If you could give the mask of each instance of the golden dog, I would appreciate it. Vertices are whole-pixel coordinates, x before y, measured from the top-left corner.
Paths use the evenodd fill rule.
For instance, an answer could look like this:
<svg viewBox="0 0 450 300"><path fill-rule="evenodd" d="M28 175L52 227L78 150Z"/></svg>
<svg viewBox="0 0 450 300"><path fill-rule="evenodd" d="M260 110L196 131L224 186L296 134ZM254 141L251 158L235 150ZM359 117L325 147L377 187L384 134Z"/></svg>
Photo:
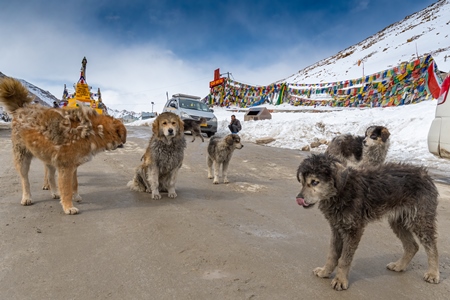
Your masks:
<svg viewBox="0 0 450 300"><path fill-rule="evenodd" d="M127 184L131 190L145 192L152 192L152 199L161 199L160 191L167 191L169 199L177 197L175 186L178 172L182 165L186 143L184 136L184 124L178 115L170 112L163 112L154 121L152 127L153 134L145 153L141 159L143 162L136 170L135 177Z"/></svg>
<svg viewBox="0 0 450 300"><path fill-rule="evenodd" d="M78 194L77 167L86 162L90 161L95 154L105 150L113 150L126 142L126 129L122 122L108 115L100 115L90 108L83 107L72 109L49 108L38 104L31 104L32 98L28 95L28 91L18 80L10 78L4 78L0 84L0 102L4 105L6 110L12 114L12 137L14 162L22 181L22 197L21 204L26 206L32 204L28 174L31 161L33 157L37 157L44 162L48 176L48 182L54 200L60 197L63 209L66 214L78 214L78 209L73 206L72 199L80 202L81 198ZM58 183L60 196L58 196L55 177L55 171L58 171Z"/></svg>

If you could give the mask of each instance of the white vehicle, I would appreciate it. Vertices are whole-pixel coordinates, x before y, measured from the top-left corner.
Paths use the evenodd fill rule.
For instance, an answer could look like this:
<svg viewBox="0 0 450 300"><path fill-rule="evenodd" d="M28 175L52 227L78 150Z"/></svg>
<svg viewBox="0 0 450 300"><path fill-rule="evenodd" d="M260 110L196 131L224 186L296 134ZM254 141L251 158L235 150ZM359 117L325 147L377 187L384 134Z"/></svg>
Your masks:
<svg viewBox="0 0 450 300"><path fill-rule="evenodd" d="M428 148L431 153L437 156L444 158L450 159L450 98L449 94L450 80L450 73L444 81L441 86L440 96L439 96L437 105L435 118L432 123L428 135Z"/></svg>
<svg viewBox="0 0 450 300"><path fill-rule="evenodd" d="M200 101L200 97L183 94L174 94L172 98L167 101L163 109L163 112L172 112L180 116L182 120L190 119L193 120L199 120L203 117L207 122L203 124L200 124L202 133L206 133L209 138L217 132L218 123L216 117L213 113L213 109L211 109L204 103Z"/></svg>

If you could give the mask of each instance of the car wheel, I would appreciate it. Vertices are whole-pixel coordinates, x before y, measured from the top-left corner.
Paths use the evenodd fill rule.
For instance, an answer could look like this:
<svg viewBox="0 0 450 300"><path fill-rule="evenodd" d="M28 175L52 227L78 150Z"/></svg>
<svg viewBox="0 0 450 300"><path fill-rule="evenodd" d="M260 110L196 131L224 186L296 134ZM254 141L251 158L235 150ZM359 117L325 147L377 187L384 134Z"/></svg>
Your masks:
<svg viewBox="0 0 450 300"><path fill-rule="evenodd" d="M209 138L215 134L215 132L207 132L207 137Z"/></svg>

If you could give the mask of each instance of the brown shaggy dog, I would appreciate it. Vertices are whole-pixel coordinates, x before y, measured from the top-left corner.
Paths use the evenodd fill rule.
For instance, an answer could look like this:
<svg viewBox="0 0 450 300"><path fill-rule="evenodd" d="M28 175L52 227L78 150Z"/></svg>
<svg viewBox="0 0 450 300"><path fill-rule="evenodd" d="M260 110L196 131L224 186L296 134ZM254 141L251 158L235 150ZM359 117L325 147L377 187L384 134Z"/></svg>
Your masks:
<svg viewBox="0 0 450 300"><path fill-rule="evenodd" d="M201 124L206 124L206 119L202 117L198 120L187 119L183 120L184 124L184 131L190 131L193 137L192 142L196 141L195 140L195 137L196 135L200 137L202 140L203 143L204 141L204 139L202 135L201 128Z"/></svg>
<svg viewBox="0 0 450 300"><path fill-rule="evenodd" d="M208 153L207 158L208 174L208 178L210 179L214 178L213 183L218 185L219 181L219 175L221 167L222 167L223 182L227 184L229 181L227 176L228 172L228 166L231 159L233 153L235 149L239 149L243 148L239 135L235 134L230 134L222 138L215 136L210 139L207 151ZM214 164L214 175L213 177L212 167Z"/></svg>
<svg viewBox="0 0 450 300"><path fill-rule="evenodd" d="M362 167L360 166L375 166L384 163L390 144L388 139L389 139L390 134L387 128L383 126L371 126L366 129L365 136L356 136L349 134L340 135L334 138L327 147L326 153L334 156L338 159L345 165Z"/></svg>
<svg viewBox="0 0 450 300"><path fill-rule="evenodd" d="M405 164L387 163L377 167L357 169L344 167L334 157L324 154L311 156L303 161L298 168L297 177L302 186L301 192L297 196L297 203L308 209L318 202L321 211L329 222L331 229L331 242L327 261L324 266L314 269L314 274L320 277L329 277L337 266L336 274L331 284L335 290L344 290L348 288L348 276L352 260L365 228L368 223L387 216L390 226L401 241L404 249L404 254L398 261L389 263L386 267L390 270L399 272L405 270L419 248L414 236L415 235L424 247L428 258L428 269L424 276L424 280L431 283L438 283L440 275L436 242L437 237L436 213L438 192L434 183L424 168Z"/></svg>
<svg viewBox="0 0 450 300"><path fill-rule="evenodd" d="M160 191L167 191L169 199L177 197L175 186L178 172L182 165L184 157L184 150L186 147L186 142L184 138L184 129L183 122L176 114L169 112L160 113L154 121L152 127L153 134L145 153L141 159L143 162L136 170L134 178L128 183L128 187L132 190L152 193L152 199L161 199Z"/></svg>
<svg viewBox="0 0 450 300"><path fill-rule="evenodd" d="M66 214L78 214L78 209L73 206L72 198L80 202L81 198L78 194L77 167L90 160L96 154L105 150L112 150L126 142L126 130L122 122L110 116L96 114L94 110L87 108L68 109L50 108L35 104L31 104L32 98L28 95L28 91L17 79L5 78L0 82L0 101L13 116L12 125L12 137L14 160L15 166L21 177L23 193L21 203L23 205L31 205L32 201L28 176L29 169L32 158L37 157L45 163L49 184L53 198L59 198L57 191L55 176L55 171L58 170L58 183L62 207Z"/></svg>

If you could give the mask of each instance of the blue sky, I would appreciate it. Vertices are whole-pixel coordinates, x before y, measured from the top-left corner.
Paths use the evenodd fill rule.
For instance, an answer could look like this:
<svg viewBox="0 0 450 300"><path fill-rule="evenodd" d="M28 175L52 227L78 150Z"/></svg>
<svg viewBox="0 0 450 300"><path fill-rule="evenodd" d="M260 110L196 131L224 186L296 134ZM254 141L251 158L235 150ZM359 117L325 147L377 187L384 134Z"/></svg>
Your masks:
<svg viewBox="0 0 450 300"><path fill-rule="evenodd" d="M70 87L77 81L82 58L86 56L88 60L87 81L95 90L100 86L106 104L118 109L149 110L151 100L161 106L165 101L167 91L169 95L180 92L205 96L209 90L208 85L213 76L214 69L220 68L222 72L230 72L235 80L249 84L266 85L289 76L301 69L361 41L375 33L437 1L419 0L375 1L369 0L351 1L195 1L173 1L141 0L113 1L101 0L91 1L17 0L2 3L0 13L0 34L2 41L0 52L0 71L9 76L24 79L61 97L64 83Z"/></svg>

